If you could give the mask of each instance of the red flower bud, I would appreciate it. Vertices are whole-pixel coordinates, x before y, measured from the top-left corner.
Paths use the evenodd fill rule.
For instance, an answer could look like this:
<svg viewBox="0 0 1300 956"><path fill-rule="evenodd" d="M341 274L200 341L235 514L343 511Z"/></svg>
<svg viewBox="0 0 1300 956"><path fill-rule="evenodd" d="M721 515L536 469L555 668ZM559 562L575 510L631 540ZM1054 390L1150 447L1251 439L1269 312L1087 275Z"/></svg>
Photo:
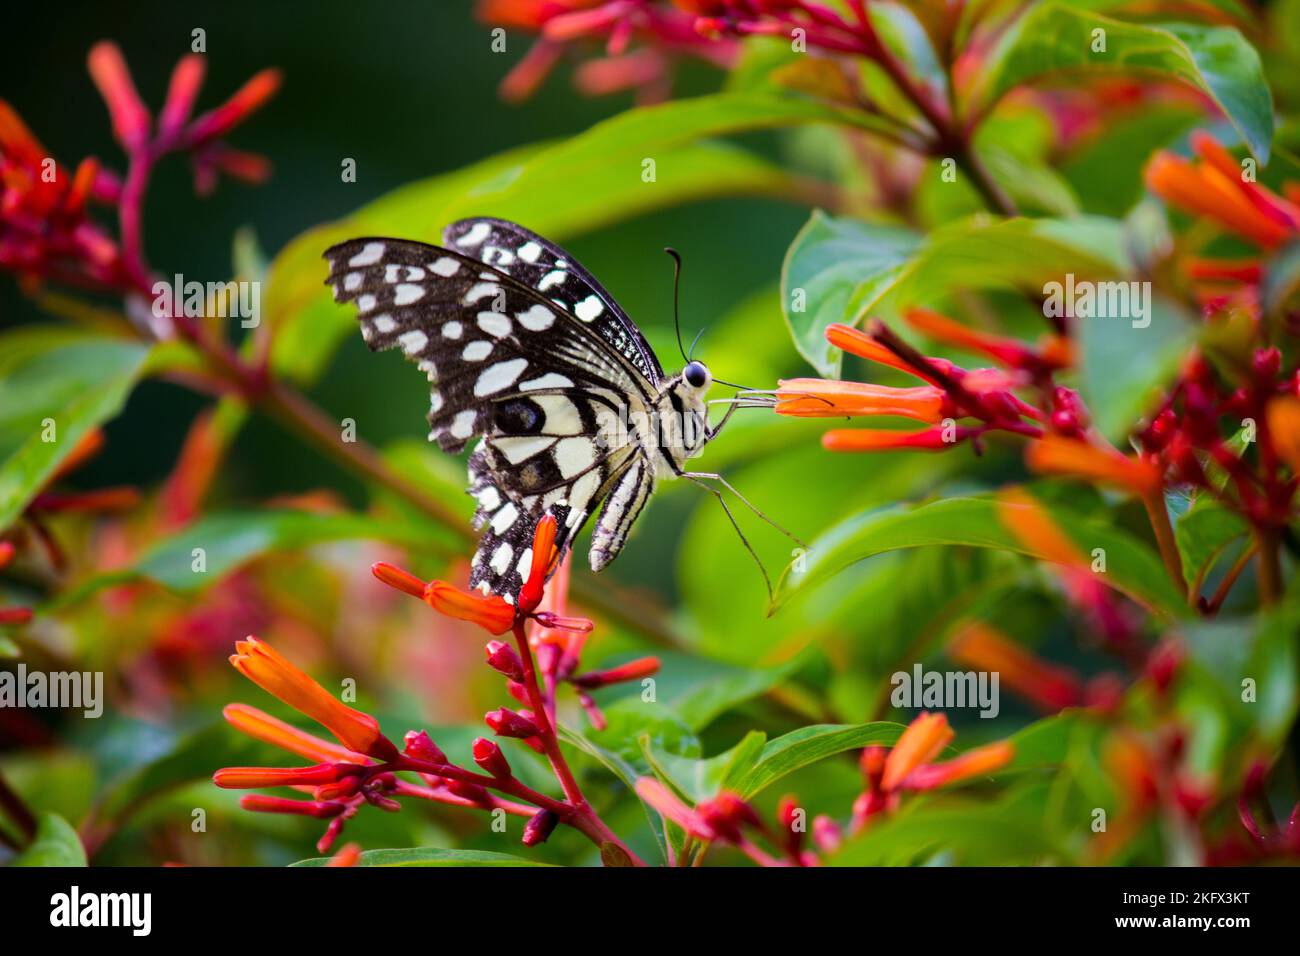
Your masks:
<svg viewBox="0 0 1300 956"><path fill-rule="evenodd" d="M522 682L524 678L523 665L517 653L507 644L501 641L493 640L486 645L486 657L488 665L511 680L517 682Z"/></svg>
<svg viewBox="0 0 1300 956"><path fill-rule="evenodd" d="M448 791L459 797L482 804L490 804L492 800L490 793L481 785L452 778L446 778L446 787Z"/></svg>
<svg viewBox="0 0 1300 956"><path fill-rule="evenodd" d="M346 804L267 796L259 794L245 794L240 799L240 808L251 811L311 816L318 819L326 819L334 817L346 809Z"/></svg>
<svg viewBox="0 0 1300 956"><path fill-rule="evenodd" d="M494 777L500 779L511 778L512 772L507 760L497 744L485 738L478 738L473 742L472 749L473 757L478 766Z"/></svg>
<svg viewBox="0 0 1300 956"><path fill-rule="evenodd" d="M522 841L524 845L530 847L538 845L546 841L559 823L559 816L551 810L542 808L528 822L525 826Z"/></svg>
<svg viewBox="0 0 1300 956"><path fill-rule="evenodd" d="M412 757L422 760L443 765L449 765L450 761L445 753L434 742L425 730L416 731L412 730L407 732L404 739L405 752Z"/></svg>
<svg viewBox="0 0 1300 956"><path fill-rule="evenodd" d="M529 718L503 707L485 714L485 721L489 727L498 736L518 738L528 738L537 736L540 732L538 726Z"/></svg>

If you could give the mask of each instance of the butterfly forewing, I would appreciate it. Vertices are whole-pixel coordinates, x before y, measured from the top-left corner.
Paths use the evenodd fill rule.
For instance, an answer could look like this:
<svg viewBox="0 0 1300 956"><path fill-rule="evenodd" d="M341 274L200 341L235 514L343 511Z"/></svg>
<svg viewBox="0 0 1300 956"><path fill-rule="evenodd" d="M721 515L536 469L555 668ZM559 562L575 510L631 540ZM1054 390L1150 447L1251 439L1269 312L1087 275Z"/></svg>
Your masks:
<svg viewBox="0 0 1300 956"><path fill-rule="evenodd" d="M555 244L517 224L505 220L484 217L460 220L447 226L442 235L445 245L474 256L544 295L549 300L591 327L616 353L621 355L654 386L663 378L663 372L654 353L636 326L613 298L589 272Z"/></svg>
<svg viewBox="0 0 1300 956"><path fill-rule="evenodd" d="M424 370L431 384L430 434L445 450L458 451L476 434L484 438L470 459L471 492L479 503L474 523L483 531L470 582L513 598L531 566L531 539L537 520L549 510L559 522L558 546L566 548L601 499L622 477L638 449L624 438L627 408L644 408L653 395L660 368L634 326L585 272L564 284L545 277L573 266L556 247L515 226L513 234L496 220L456 222L447 232L449 248L393 239L355 239L327 250L336 299L355 303L365 340L374 351L398 347ZM598 316L587 306L588 321L569 312L593 296L611 303Z"/></svg>

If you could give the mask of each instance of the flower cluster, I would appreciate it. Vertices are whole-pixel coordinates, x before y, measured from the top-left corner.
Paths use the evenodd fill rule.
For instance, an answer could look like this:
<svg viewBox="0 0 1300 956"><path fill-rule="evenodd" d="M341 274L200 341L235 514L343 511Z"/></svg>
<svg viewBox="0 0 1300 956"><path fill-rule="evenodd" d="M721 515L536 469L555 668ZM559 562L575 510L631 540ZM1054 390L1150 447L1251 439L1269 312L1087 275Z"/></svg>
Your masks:
<svg viewBox="0 0 1300 956"><path fill-rule="evenodd" d="M685 833L689 841L676 863L686 865L716 843L733 846L761 866L815 866L841 846L846 830L832 817L822 814L811 820L811 847L804 842L810 826L796 796L788 795L778 803L779 827L770 827L742 796L726 790L690 808L664 782L650 776L637 780L637 795ZM944 714L923 712L908 725L892 748L871 745L863 750L860 760L865 788L853 804L848 833L857 835L882 816L897 810L905 793L928 791L994 772L1006 766L1014 757L1014 745L1004 740L968 751L948 761L935 762L955 736ZM765 850L754 838L761 838L775 853Z"/></svg>
<svg viewBox="0 0 1300 956"><path fill-rule="evenodd" d="M381 562L371 569L380 581L426 602L439 613L483 627L493 635L513 634L515 646L494 639L486 645L487 665L506 678L509 694L526 706L517 710L505 707L486 713L484 721L496 738L517 738L548 759L564 797L557 800L519 781L497 741L482 736L473 742L471 755L477 771L455 764L424 730L407 732L400 748L384 735L375 717L345 705L264 642L252 637L240 643L231 661L237 670L269 693L330 731L338 743L327 742L247 705L231 704L225 710L226 719L243 733L315 762L311 766L286 768L224 768L213 775L217 786L240 789L285 786L310 794L310 800L247 794L240 803L247 810L304 815L331 821L317 848L326 853L348 820L367 804L392 812L401 809L400 797L528 817L521 841L529 847L544 842L561 822L576 828L603 849L604 856L629 864L641 863L606 826L587 801L559 746L555 710L555 685L564 679L582 691L655 672L659 662L651 657L613 670L576 674L576 655L567 671L557 665L541 678L525 628L530 623L543 633L589 634L592 622L543 609L547 579L559 563L555 519L547 514L538 524L533 543L534 562L514 604L497 595L467 591L443 581L423 581L395 566Z"/></svg>
<svg viewBox="0 0 1300 956"><path fill-rule="evenodd" d="M533 94L569 48L577 43L601 45L604 55L579 65L573 80L580 92L594 96L634 89L642 101L660 101L670 94L675 61L685 57L702 59L724 69L734 62L737 51L731 42L710 40L696 31L692 3L668 4L646 0L478 0L477 15L487 23L539 33L539 39L502 82L501 93L507 100L520 101Z"/></svg>
<svg viewBox="0 0 1300 956"><path fill-rule="evenodd" d="M0 265L31 282L46 279L108 291L146 291L152 283L143 259L141 219L145 188L156 162L168 153L189 153L196 187L201 194L211 192L221 174L256 183L264 181L271 170L263 157L231 148L221 139L265 103L280 86L279 73L264 69L222 105L199 116L192 116L207 64L203 56L194 52L183 57L173 71L165 103L155 122L136 89L120 49L108 41L93 46L86 64L107 107L116 139L126 153L128 166L125 177L104 168L96 158L85 159L71 173L56 163L7 102L0 102ZM92 204L116 208L121 234L116 238L89 216Z"/></svg>

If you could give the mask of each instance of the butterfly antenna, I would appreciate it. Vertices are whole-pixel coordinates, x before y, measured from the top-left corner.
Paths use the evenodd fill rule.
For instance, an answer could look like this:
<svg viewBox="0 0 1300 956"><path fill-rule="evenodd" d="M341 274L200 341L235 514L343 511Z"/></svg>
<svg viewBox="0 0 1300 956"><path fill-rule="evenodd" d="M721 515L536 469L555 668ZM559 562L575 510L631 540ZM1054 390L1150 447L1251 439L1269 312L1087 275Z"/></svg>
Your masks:
<svg viewBox="0 0 1300 956"><path fill-rule="evenodd" d="M687 354L682 342L680 320L679 303L680 278L682 267L682 259L679 253L671 247L665 247L664 251L674 260L674 280L673 297L674 321L677 344L684 360L689 363L690 359Z"/></svg>

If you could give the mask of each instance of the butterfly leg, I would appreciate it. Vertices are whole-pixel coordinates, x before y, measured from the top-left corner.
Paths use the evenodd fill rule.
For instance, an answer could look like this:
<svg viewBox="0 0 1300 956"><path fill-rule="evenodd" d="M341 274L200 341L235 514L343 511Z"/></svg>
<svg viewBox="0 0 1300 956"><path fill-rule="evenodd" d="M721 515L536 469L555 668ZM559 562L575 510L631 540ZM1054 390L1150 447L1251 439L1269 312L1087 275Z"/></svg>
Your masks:
<svg viewBox="0 0 1300 956"><path fill-rule="evenodd" d="M804 548L808 548L808 544L794 534L778 524L750 501L733 486L730 482L718 473L683 472L682 477L688 478L705 487L704 482L710 480L717 482L730 492L757 516L785 536Z"/></svg>
<svg viewBox="0 0 1300 956"><path fill-rule="evenodd" d="M687 478L699 485L711 494L715 496L744 546L758 567L762 575L770 602L775 598L770 578L759 556L741 529L731 509L720 491L701 480L701 477L691 473L682 473L681 477Z"/></svg>

